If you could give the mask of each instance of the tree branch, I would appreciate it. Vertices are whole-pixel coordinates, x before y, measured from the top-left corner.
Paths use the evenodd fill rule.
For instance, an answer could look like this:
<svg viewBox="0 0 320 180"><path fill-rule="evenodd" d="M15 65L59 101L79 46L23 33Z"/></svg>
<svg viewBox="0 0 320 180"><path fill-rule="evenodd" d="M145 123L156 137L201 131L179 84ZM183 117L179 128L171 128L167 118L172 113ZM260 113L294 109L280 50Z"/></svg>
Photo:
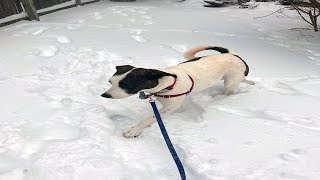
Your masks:
<svg viewBox="0 0 320 180"><path fill-rule="evenodd" d="M293 4L293 6L295 6L298 10L303 12L303 13L307 14L309 13L305 10L301 8L300 7Z"/></svg>
<svg viewBox="0 0 320 180"><path fill-rule="evenodd" d="M267 17L280 11L287 8L288 7L284 7L282 8L281 8L267 15L259 17L255 17L252 19L257 19Z"/></svg>
<svg viewBox="0 0 320 180"><path fill-rule="evenodd" d="M313 26L313 24L307 20L305 18L301 13L299 10L301 8L299 8L295 5L293 4L292 6L294 7L302 19L308 23ZM307 14L308 14L308 13L307 12Z"/></svg>
<svg viewBox="0 0 320 180"><path fill-rule="evenodd" d="M316 0L309 0L311 3L315 5L315 8L316 6L319 10L320 8L320 3Z"/></svg>

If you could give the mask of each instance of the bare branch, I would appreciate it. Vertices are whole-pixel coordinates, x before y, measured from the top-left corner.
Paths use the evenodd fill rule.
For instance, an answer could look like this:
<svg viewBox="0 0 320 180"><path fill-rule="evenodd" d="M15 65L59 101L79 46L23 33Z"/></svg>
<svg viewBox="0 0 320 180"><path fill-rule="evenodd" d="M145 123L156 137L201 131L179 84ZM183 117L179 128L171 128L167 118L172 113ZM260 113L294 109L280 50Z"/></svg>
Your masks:
<svg viewBox="0 0 320 180"><path fill-rule="evenodd" d="M306 14L308 14L308 12L298 6L297 6L293 4L293 6L294 6L300 11Z"/></svg>
<svg viewBox="0 0 320 180"><path fill-rule="evenodd" d="M255 17L252 19L257 19L267 17L271 15L281 11L282 10L287 8L288 7L284 7L282 8L281 8L267 15L259 17Z"/></svg>
<svg viewBox="0 0 320 180"><path fill-rule="evenodd" d="M308 23L313 26L313 24L307 20L305 18L301 13L299 10L301 8L299 8L295 5L293 4L292 6L294 7L302 19ZM308 14L308 13L307 12L307 14Z"/></svg>
<svg viewBox="0 0 320 180"><path fill-rule="evenodd" d="M320 3L316 0L308 0L315 6L313 7L318 7L316 8L320 9Z"/></svg>

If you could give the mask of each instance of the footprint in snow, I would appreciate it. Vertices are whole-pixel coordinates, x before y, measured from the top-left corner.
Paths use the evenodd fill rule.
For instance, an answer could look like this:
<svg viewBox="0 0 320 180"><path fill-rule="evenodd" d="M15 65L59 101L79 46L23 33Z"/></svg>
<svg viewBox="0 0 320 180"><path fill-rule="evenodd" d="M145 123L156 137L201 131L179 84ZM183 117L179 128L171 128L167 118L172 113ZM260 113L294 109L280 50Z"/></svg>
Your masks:
<svg viewBox="0 0 320 180"><path fill-rule="evenodd" d="M319 131L320 129L320 119L319 119L315 117L303 117L295 116L284 113L262 110L254 109L256 110L244 110L234 109L224 106L216 106L215 109L231 114L242 117L249 118L266 119L271 120L276 122L280 122L284 123L298 127L307 129L311 130L315 130Z"/></svg>
<svg viewBox="0 0 320 180"><path fill-rule="evenodd" d="M36 35L42 34L46 29L47 31L47 28L46 27L42 27L31 34Z"/></svg>
<svg viewBox="0 0 320 180"><path fill-rule="evenodd" d="M309 59L314 63L318 65L320 64L320 59L312 56L308 56Z"/></svg>
<svg viewBox="0 0 320 180"><path fill-rule="evenodd" d="M41 124L43 125L33 123L31 124L24 125L20 127L20 135L24 141L19 148L19 156L24 159L28 159L33 160L38 157L39 152L42 152L46 146L46 144L55 141L66 141L75 140L80 138L80 134L81 132L79 128L67 124L61 123L57 123L49 125L48 123L47 125ZM13 163L18 160L11 159L12 164L11 162L7 168L17 166ZM2 167L1 162L1 154L0 157L0 167ZM0 168L0 174L2 169ZM21 161L19 164L21 165Z"/></svg>
<svg viewBox="0 0 320 180"><path fill-rule="evenodd" d="M131 18L127 20L131 21L130 22L134 23L138 20Z"/></svg>
<svg viewBox="0 0 320 180"><path fill-rule="evenodd" d="M110 115L109 118L114 121L123 122L126 120L135 120L131 117L122 115L114 114L115 115Z"/></svg>
<svg viewBox="0 0 320 180"><path fill-rule="evenodd" d="M147 41L143 36L137 35L132 35L131 37L135 40L142 43L147 42Z"/></svg>
<svg viewBox="0 0 320 180"><path fill-rule="evenodd" d="M306 51L308 52L315 56L320 57L320 53L315 51L310 50Z"/></svg>
<svg viewBox="0 0 320 180"><path fill-rule="evenodd" d="M167 49L171 49L179 53L185 53L183 52L187 51L188 48L184 45L176 44L171 45L163 44L160 46Z"/></svg>
<svg viewBox="0 0 320 180"><path fill-rule="evenodd" d="M288 38L282 35L273 33L269 33L269 36L276 39L285 39ZM261 29L260 27L258 30Z"/></svg>
<svg viewBox="0 0 320 180"><path fill-rule="evenodd" d="M212 144L218 144L219 143L217 139L213 138L209 138L207 141Z"/></svg>
<svg viewBox="0 0 320 180"><path fill-rule="evenodd" d="M0 81L4 81L9 79L9 77L4 75L0 75Z"/></svg>
<svg viewBox="0 0 320 180"><path fill-rule="evenodd" d="M28 140L35 141L67 141L74 140L80 138L81 131L78 127L72 126L68 124L62 123L55 123L53 124L30 124L24 125L21 129L21 136Z"/></svg>
<svg viewBox="0 0 320 180"><path fill-rule="evenodd" d="M220 160L218 159L212 158L211 160L210 158L208 162L211 164L215 165L219 164Z"/></svg>
<svg viewBox="0 0 320 180"><path fill-rule="evenodd" d="M125 17L130 16L128 14L124 13L120 13L118 14Z"/></svg>
<svg viewBox="0 0 320 180"><path fill-rule="evenodd" d="M103 19L103 18L99 12L95 12L94 15L94 19L98 20Z"/></svg>
<svg viewBox="0 0 320 180"><path fill-rule="evenodd" d="M257 142L252 141L249 141L242 143L247 146L253 146L257 144Z"/></svg>
<svg viewBox="0 0 320 180"><path fill-rule="evenodd" d="M256 79L256 82L263 82L258 84L265 90L281 94L288 95L298 95L302 93L300 92L289 84L285 82L287 81L285 80L260 80Z"/></svg>
<svg viewBox="0 0 320 180"><path fill-rule="evenodd" d="M288 123L288 124L293 125L299 127L305 128L307 129L320 131L320 126L319 121L320 123L320 119L311 117L307 118L296 118L292 117Z"/></svg>
<svg viewBox="0 0 320 180"><path fill-rule="evenodd" d="M291 173L287 173L283 172L278 175L282 178L280 179L291 180L310 180L309 178L301 175Z"/></svg>
<svg viewBox="0 0 320 180"><path fill-rule="evenodd" d="M80 19L76 21L78 22L77 23L81 24L86 22L86 20Z"/></svg>
<svg viewBox="0 0 320 180"><path fill-rule="evenodd" d="M316 89L320 83L320 77L318 76L305 76L301 77L289 78L284 78L273 80L256 80L258 83L259 81L264 83L259 83L259 85L265 90L281 94L288 95L294 95L298 96L302 95L304 96L315 97L320 96L320 95ZM304 87L308 86L308 88Z"/></svg>
<svg viewBox="0 0 320 180"><path fill-rule="evenodd" d="M142 15L141 17L145 19L152 19L152 17L147 15Z"/></svg>
<svg viewBox="0 0 320 180"><path fill-rule="evenodd" d="M65 106L71 106L73 102L74 101L70 98L62 98L60 101L61 104Z"/></svg>
<svg viewBox="0 0 320 180"><path fill-rule="evenodd" d="M138 11L139 14L146 14L147 12L143 10Z"/></svg>
<svg viewBox="0 0 320 180"><path fill-rule="evenodd" d="M138 35L142 34L143 30L139 29L133 29L129 31L131 33L129 34L134 34Z"/></svg>
<svg viewBox="0 0 320 180"><path fill-rule="evenodd" d="M64 36L57 36L56 38L58 42L64 44L72 42L70 40L70 39Z"/></svg>
<svg viewBox="0 0 320 180"><path fill-rule="evenodd" d="M145 21L144 20L143 25L152 25L154 23L151 21Z"/></svg>
<svg viewBox="0 0 320 180"><path fill-rule="evenodd" d="M297 155L303 155L307 153L307 151L303 149L295 149L291 150L291 152Z"/></svg>
<svg viewBox="0 0 320 180"><path fill-rule="evenodd" d="M123 12L124 11L119 10L115 10L114 13L119 14Z"/></svg>
<svg viewBox="0 0 320 180"><path fill-rule="evenodd" d="M50 46L46 47L40 47L36 49L35 48L31 54L37 56L46 57L50 57L55 56L58 50L59 49L55 46Z"/></svg>
<svg viewBox="0 0 320 180"><path fill-rule="evenodd" d="M6 149L2 147L0 150L5 152L1 152L0 155L0 174L1 174L12 171L13 170L17 168L22 166L23 164L23 160L18 158L17 154L8 149Z"/></svg>
<svg viewBox="0 0 320 180"><path fill-rule="evenodd" d="M78 25L68 25L67 28L68 30L72 30L77 29L81 26Z"/></svg>
<svg viewBox="0 0 320 180"><path fill-rule="evenodd" d="M297 157L290 154L288 154L282 153L284 154L280 154L279 156L281 160L286 161L297 161L298 160Z"/></svg>
<svg viewBox="0 0 320 180"><path fill-rule="evenodd" d="M41 34L45 32L48 28L46 27L27 27L23 29L20 31L16 31L18 32L13 35L16 36L21 36L28 35L32 35L36 36Z"/></svg>

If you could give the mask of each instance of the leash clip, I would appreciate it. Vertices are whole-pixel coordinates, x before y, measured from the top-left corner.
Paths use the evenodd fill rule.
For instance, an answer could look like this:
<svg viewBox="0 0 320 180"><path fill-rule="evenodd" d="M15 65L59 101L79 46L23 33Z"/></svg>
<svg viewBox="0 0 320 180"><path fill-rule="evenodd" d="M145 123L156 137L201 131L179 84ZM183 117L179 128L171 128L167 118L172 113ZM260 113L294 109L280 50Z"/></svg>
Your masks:
<svg viewBox="0 0 320 180"><path fill-rule="evenodd" d="M150 95L149 100L149 102L155 102L154 97L154 95Z"/></svg>
<svg viewBox="0 0 320 180"><path fill-rule="evenodd" d="M153 94L148 94L148 95L144 93L146 92L140 92L139 94L139 98L142 100L149 99L149 102L155 102L155 100L153 99L155 95Z"/></svg>

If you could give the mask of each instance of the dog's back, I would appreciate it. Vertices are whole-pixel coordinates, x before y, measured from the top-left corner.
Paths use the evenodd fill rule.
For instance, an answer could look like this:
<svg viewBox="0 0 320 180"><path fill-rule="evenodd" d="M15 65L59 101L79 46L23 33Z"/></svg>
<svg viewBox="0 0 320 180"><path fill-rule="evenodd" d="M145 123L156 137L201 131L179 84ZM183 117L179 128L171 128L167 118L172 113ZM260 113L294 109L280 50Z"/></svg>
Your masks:
<svg viewBox="0 0 320 180"><path fill-rule="evenodd" d="M214 84L215 84L222 79L227 83L233 81L241 82L245 77L248 73L248 68L246 64L239 56L231 54L229 50L225 48L213 46L202 46L193 48L184 53L185 58L189 60L175 66L169 68L172 69L180 69L184 71L195 79L196 85L195 90L198 91L205 89ZM203 57L195 57L195 54L199 52L206 50L214 50L218 51L223 54L205 56Z"/></svg>

